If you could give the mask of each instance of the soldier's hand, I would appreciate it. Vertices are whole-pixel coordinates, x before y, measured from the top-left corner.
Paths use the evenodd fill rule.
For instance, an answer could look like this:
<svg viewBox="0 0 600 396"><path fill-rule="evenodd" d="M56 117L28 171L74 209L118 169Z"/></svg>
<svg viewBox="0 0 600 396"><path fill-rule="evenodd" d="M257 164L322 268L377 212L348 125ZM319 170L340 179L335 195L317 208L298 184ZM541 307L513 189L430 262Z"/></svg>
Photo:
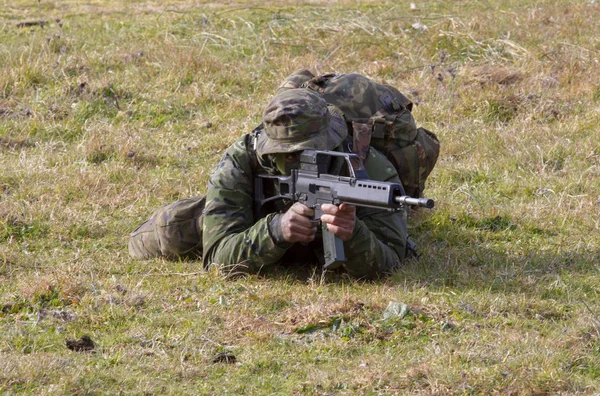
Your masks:
<svg viewBox="0 0 600 396"><path fill-rule="evenodd" d="M321 222L326 223L329 231L344 241L348 241L352 236L356 222L356 206L345 204L338 206L331 204L324 204L320 206L324 214L321 217Z"/></svg>
<svg viewBox="0 0 600 396"><path fill-rule="evenodd" d="M310 242L314 240L317 230L317 224L310 220L314 215L314 210L301 203L295 203L281 218L281 228L284 240L291 243L298 242Z"/></svg>

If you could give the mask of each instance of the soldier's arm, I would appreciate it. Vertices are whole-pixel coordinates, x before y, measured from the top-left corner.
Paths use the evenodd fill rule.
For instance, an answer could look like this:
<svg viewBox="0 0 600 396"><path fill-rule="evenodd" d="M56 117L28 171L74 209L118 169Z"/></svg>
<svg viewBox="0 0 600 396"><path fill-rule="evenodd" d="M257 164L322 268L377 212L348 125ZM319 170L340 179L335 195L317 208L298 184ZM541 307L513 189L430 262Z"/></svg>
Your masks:
<svg viewBox="0 0 600 396"><path fill-rule="evenodd" d="M346 269L351 275L361 278L371 278L387 274L398 268L406 253L407 235L407 225L406 214L402 212L393 213L388 211L368 208L357 208L357 219L353 235L344 245L348 260L345 264ZM375 180L400 183L398 175L392 164L380 153L375 150L371 149L365 165L371 179Z"/></svg>
<svg viewBox="0 0 600 396"><path fill-rule="evenodd" d="M372 213L363 214L359 208L355 229L351 239L344 243L347 260L345 266L348 273L358 278L372 278L391 273L398 267L405 256L407 235L406 224L400 213L391 214L385 211L367 210Z"/></svg>
<svg viewBox="0 0 600 396"><path fill-rule="evenodd" d="M281 259L289 245L277 245L270 234L269 223L273 218L274 214L255 221L253 211L253 194L254 172L251 164L250 155L243 137L229 148L213 173L209 182L206 205L204 210L203 229L203 237L204 265L218 264L228 268L239 266L243 272L258 272L262 266L267 266L275 263Z"/></svg>

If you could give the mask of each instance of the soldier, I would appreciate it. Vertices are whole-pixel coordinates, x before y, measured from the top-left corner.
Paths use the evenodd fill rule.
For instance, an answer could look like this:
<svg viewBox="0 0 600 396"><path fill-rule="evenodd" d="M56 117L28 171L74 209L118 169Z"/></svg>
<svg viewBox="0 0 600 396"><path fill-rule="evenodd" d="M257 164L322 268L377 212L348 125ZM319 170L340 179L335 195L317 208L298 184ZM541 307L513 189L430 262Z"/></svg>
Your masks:
<svg viewBox="0 0 600 396"><path fill-rule="evenodd" d="M219 265L229 271L256 273L263 267L293 261L313 262L322 260L323 254L322 242L317 225L309 218L314 215L314 210L300 203L284 206L281 201L264 217L255 216L253 199L254 179L259 174L289 174L298 164L300 152L307 149L349 151L351 142L343 116L339 109L328 105L319 93L303 88L283 90L275 96L263 113L263 124L250 134L244 135L229 147L211 176L206 198L198 197L180 201L162 208L132 233L129 242L129 253L136 258L194 256L202 256L204 266ZM321 220L329 230L343 241L348 260L343 265L348 273L358 278L371 278L392 272L411 253L407 235L407 217L405 212L393 212L344 204L339 206L323 204ZM372 180L400 183L397 172L384 155L371 148L364 165ZM338 162L332 161L329 173L338 174L344 171Z"/></svg>

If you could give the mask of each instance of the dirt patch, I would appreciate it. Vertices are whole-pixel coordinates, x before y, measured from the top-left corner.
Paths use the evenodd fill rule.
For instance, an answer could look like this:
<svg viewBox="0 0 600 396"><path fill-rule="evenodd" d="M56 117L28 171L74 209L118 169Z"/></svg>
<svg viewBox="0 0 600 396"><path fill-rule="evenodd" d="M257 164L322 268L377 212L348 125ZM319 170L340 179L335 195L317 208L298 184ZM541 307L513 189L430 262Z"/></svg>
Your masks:
<svg viewBox="0 0 600 396"><path fill-rule="evenodd" d="M347 320L357 319L364 310L364 304L350 299L345 299L338 302L329 302L331 301L315 302L314 304L298 308L290 308L282 313L283 318L283 322L288 332L294 332L298 329L308 328L306 326L327 326L336 318L343 318Z"/></svg>
<svg viewBox="0 0 600 396"><path fill-rule="evenodd" d="M66 340L66 347L71 350L77 352L89 352L94 350L95 345L92 339L89 336L85 335L80 338L81 339L75 340Z"/></svg>
<svg viewBox="0 0 600 396"><path fill-rule="evenodd" d="M484 66L481 66L466 72L478 83L483 86L495 84L506 86L513 85L523 80L523 75L520 71L514 70L504 66L499 66L488 65Z"/></svg>
<svg viewBox="0 0 600 396"><path fill-rule="evenodd" d="M218 363L235 364L237 361L236 357L233 353L229 352L220 352L215 355L212 359L212 363Z"/></svg>
<svg viewBox="0 0 600 396"><path fill-rule="evenodd" d="M3 148L15 150L26 148L31 148L35 147L35 143L23 138L0 137L0 148Z"/></svg>

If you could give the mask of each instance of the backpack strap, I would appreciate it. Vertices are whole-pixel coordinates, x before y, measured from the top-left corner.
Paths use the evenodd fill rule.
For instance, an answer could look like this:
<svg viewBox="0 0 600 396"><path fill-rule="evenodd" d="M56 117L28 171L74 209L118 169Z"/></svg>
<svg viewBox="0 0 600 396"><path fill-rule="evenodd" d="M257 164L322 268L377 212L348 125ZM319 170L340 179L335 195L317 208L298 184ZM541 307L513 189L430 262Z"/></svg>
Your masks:
<svg viewBox="0 0 600 396"><path fill-rule="evenodd" d="M264 128L262 123L255 128L254 128L252 132L247 135L246 145L251 149L251 165L253 169L258 169L260 164L257 155L256 151L256 147L259 135L262 133Z"/></svg>
<svg viewBox="0 0 600 396"><path fill-rule="evenodd" d="M251 131L251 132L248 136L249 141L247 141L247 145L250 147L255 151L259 135L263 132L264 128L263 123L261 123Z"/></svg>
<svg viewBox="0 0 600 396"><path fill-rule="evenodd" d="M321 96L324 92L328 82L337 75L333 73L328 73L330 74L321 75L313 78L308 81L302 85L302 87L310 89L321 94Z"/></svg>
<svg viewBox="0 0 600 396"><path fill-rule="evenodd" d="M394 124L399 114L398 110L396 110L392 113L388 112L384 107L375 113L369 120L373 124L372 136L376 138L383 139L390 135ZM398 109L403 109L403 107L399 107Z"/></svg>
<svg viewBox="0 0 600 396"><path fill-rule="evenodd" d="M370 119L366 122L361 122L361 120L357 120L351 122L352 136L352 152L358 155L363 162L366 160L369 152L373 126L369 123Z"/></svg>
<svg viewBox="0 0 600 396"><path fill-rule="evenodd" d="M400 113L395 112L390 114L383 107L368 119L353 120L349 125L352 131L353 141L352 151L360 157L364 161L366 160L369 150L372 138L380 139L386 142L389 138L395 122Z"/></svg>

